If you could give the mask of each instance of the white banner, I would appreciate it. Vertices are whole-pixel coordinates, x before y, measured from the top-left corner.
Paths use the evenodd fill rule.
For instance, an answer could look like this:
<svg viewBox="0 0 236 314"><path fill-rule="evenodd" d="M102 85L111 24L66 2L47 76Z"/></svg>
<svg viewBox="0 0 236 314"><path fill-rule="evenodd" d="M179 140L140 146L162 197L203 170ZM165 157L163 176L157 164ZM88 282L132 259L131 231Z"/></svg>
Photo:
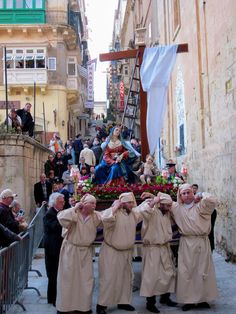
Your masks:
<svg viewBox="0 0 236 314"><path fill-rule="evenodd" d="M87 64L88 77L87 80L87 102L90 103L90 107L89 108L94 108L92 107L91 107L91 103L95 102L94 101L94 74L96 63L96 59L89 61ZM87 106L86 107L88 108Z"/></svg>
<svg viewBox="0 0 236 314"><path fill-rule="evenodd" d="M91 108L89 109L94 108L94 101L87 101L84 106L86 108Z"/></svg>

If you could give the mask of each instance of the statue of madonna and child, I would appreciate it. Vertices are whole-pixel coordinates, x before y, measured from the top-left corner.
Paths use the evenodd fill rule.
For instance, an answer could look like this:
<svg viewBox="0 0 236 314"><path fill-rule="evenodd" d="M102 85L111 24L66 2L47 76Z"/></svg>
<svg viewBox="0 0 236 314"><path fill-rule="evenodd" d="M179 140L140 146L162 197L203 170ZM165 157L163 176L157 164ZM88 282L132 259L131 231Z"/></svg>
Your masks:
<svg viewBox="0 0 236 314"><path fill-rule="evenodd" d="M102 148L104 153L101 162L96 166L95 171L95 176L94 183L98 184L115 185L122 185L126 183L126 182L131 183L135 182L136 177L133 171L133 166L135 162L139 159L140 155L132 146L129 142L124 140L121 133L121 126L116 126L112 128L108 137Z"/></svg>

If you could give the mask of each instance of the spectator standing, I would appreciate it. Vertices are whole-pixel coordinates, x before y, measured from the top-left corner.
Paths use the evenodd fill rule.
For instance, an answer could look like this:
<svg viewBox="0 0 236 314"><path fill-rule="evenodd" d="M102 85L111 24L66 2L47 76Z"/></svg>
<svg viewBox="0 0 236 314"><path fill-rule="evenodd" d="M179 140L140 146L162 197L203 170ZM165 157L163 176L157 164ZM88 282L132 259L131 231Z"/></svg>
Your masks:
<svg viewBox="0 0 236 314"><path fill-rule="evenodd" d="M90 166L85 162L85 158L84 157L80 157L78 167L81 172L82 168L86 168L87 170L88 175L90 172Z"/></svg>
<svg viewBox="0 0 236 314"><path fill-rule="evenodd" d="M17 234L20 232L19 223L20 225L19 221L16 220L9 206L10 206L12 202L17 195L18 194L13 194L12 190L8 189L6 189L2 191L0 195L0 223L9 229L13 232Z"/></svg>
<svg viewBox="0 0 236 314"><path fill-rule="evenodd" d="M49 177L49 173L51 170L55 171L55 165L54 158L53 154L49 154L48 159L45 163L44 166L44 170L47 178Z"/></svg>
<svg viewBox="0 0 236 314"><path fill-rule="evenodd" d="M76 200L74 196L72 196L74 195L70 196L69 201L70 208L75 207L76 203Z"/></svg>
<svg viewBox="0 0 236 314"><path fill-rule="evenodd" d="M22 122L20 116L17 115L16 109L11 109L9 114L8 117L8 126L15 130L18 134L22 132ZM6 120L5 123L6 125Z"/></svg>
<svg viewBox="0 0 236 314"><path fill-rule="evenodd" d="M65 147L67 156L70 156L71 160L72 158L73 164L76 164L75 157L74 144L72 139L68 139L65 145Z"/></svg>
<svg viewBox="0 0 236 314"><path fill-rule="evenodd" d="M180 178L184 183L184 178L180 175L181 174L177 172L176 167L175 169L176 163L171 159L170 158L166 164L166 166L168 170L168 178L167 176L168 182L170 182L176 177Z"/></svg>
<svg viewBox="0 0 236 314"><path fill-rule="evenodd" d="M50 196L49 203L50 208L46 213L43 219L44 227L44 239L45 257L45 261L46 271L48 279L47 300L49 304L53 304L55 306L56 301L57 289L57 275L59 260L60 250L63 238L61 237L62 232L62 228L58 220L57 215L63 209L64 205L64 196L59 193L54 193Z"/></svg>
<svg viewBox="0 0 236 314"><path fill-rule="evenodd" d="M40 181L34 184L34 196L37 207L41 207L42 203L44 202L48 202L50 194L52 193L52 185L46 180L46 176L43 172L40 176Z"/></svg>
<svg viewBox="0 0 236 314"><path fill-rule="evenodd" d="M74 179L71 175L71 170L73 163L73 161L72 160L68 160L67 166L67 170L63 172L62 179L64 181L65 187L63 188L67 189L70 194L73 194L74 192Z"/></svg>
<svg viewBox="0 0 236 314"><path fill-rule="evenodd" d="M63 157L61 152L57 152L55 158L54 156L55 170L55 176L59 178L62 178L62 175L65 170L64 163L64 157Z"/></svg>
<svg viewBox="0 0 236 314"><path fill-rule="evenodd" d="M66 149L64 149L61 151L63 163L63 168L64 166L63 172L67 170L68 161L71 160L72 160L72 158L71 154L67 154L67 153Z"/></svg>
<svg viewBox="0 0 236 314"><path fill-rule="evenodd" d="M30 103L26 103L24 108L23 109L19 109L16 111L17 115L21 118L22 124L22 132L28 132L29 136L32 137L33 137L34 127L34 123L33 118L30 112L30 110L32 106Z"/></svg>
<svg viewBox="0 0 236 314"><path fill-rule="evenodd" d="M69 200L70 194L68 190L64 188L64 183L63 179L57 179L56 183L58 188L58 192L61 193L64 197L64 209L66 209L70 207Z"/></svg>
<svg viewBox="0 0 236 314"><path fill-rule="evenodd" d="M76 137L74 141L73 148L74 146L75 158L75 162L78 166L79 163L80 153L82 151L83 147L82 141L80 137L81 137L81 134L77 134L79 135L76 135Z"/></svg>
<svg viewBox="0 0 236 314"><path fill-rule="evenodd" d="M49 145L49 149L51 149L51 150L55 155L57 152L61 152L63 149L63 144L58 134L59 133L55 133L54 132L53 137L50 141Z"/></svg>
<svg viewBox="0 0 236 314"><path fill-rule="evenodd" d="M93 150L90 149L88 145L89 144L84 144L84 147L80 154L80 157L84 157L85 159L85 163L89 165L91 168L91 166L95 166L96 164L96 158L94 154Z"/></svg>
<svg viewBox="0 0 236 314"><path fill-rule="evenodd" d="M93 152L95 156L96 160L96 165L98 165L100 160L100 158L102 154L102 150L101 145L98 139L96 137L93 142L93 147L92 145L91 149Z"/></svg>
<svg viewBox="0 0 236 314"><path fill-rule="evenodd" d="M28 225L24 217L25 212L24 211L21 207L20 203L18 201L14 200L13 201L9 207L11 210L16 220L18 220L20 217L19 224L19 230L20 232L28 230L27 229Z"/></svg>
<svg viewBox="0 0 236 314"><path fill-rule="evenodd" d="M49 183L53 184L54 183L56 179L54 170L50 170L49 173L47 180Z"/></svg>

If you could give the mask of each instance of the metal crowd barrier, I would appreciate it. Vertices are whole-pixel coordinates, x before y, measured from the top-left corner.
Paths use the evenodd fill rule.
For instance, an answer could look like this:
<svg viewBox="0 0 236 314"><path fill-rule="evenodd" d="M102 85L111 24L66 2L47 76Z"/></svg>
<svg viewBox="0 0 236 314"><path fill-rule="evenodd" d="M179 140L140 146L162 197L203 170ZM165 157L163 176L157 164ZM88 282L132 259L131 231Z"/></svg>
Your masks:
<svg viewBox="0 0 236 314"><path fill-rule="evenodd" d="M29 258L29 234L27 231L22 237L22 241L12 243L9 247L0 250L0 314L6 313L13 304L18 303L25 311L25 307L18 300L19 296L20 296L27 285L28 280Z"/></svg>
<svg viewBox="0 0 236 314"><path fill-rule="evenodd" d="M12 243L9 247L0 250L0 314L7 313L13 304L19 304L25 312L26 311L25 307L18 301L24 289L32 289L36 290L40 297L40 293L37 288L31 287L28 286L28 272L32 270L32 261L43 237L43 217L46 211L46 207L44 204L38 211L30 223L28 229L25 233L21 233L21 241ZM42 276L38 270L35 270L39 276Z"/></svg>
<svg viewBox="0 0 236 314"><path fill-rule="evenodd" d="M32 262L38 248L43 238L43 218L46 212L47 208L46 204L43 204L37 211L35 215L29 225L27 231L29 232L30 236L29 253L30 251L29 258L30 271L35 271L41 278L41 273L37 270L33 270L32 267Z"/></svg>

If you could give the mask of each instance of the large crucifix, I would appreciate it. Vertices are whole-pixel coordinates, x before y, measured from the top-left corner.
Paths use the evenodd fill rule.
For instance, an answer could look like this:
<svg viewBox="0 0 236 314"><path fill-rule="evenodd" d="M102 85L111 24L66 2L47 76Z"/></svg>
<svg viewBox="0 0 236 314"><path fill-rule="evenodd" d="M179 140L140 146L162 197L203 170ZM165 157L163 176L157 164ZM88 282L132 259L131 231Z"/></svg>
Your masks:
<svg viewBox="0 0 236 314"><path fill-rule="evenodd" d="M147 110L147 93L143 91L142 84L140 84L140 119L141 141L141 145L142 160L145 160L146 155L149 153L149 150L147 138L146 120ZM139 46L139 48L138 49L134 49L122 51L106 53L102 54L99 55L99 59L101 62L104 61L110 61L119 60L123 59L136 58L138 52L139 60L139 65L141 68L145 46ZM186 44L179 44L177 49L177 53L189 52L188 51L188 44L184 43Z"/></svg>

